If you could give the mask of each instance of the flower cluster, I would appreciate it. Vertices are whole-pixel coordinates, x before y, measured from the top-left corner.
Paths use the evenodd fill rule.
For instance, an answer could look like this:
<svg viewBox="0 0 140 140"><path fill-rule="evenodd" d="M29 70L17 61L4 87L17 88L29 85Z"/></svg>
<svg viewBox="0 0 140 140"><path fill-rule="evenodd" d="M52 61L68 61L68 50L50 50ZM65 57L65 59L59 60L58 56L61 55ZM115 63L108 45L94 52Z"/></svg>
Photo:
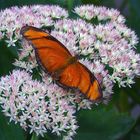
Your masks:
<svg viewBox="0 0 140 140"><path fill-rule="evenodd" d="M18 51L18 59L15 60L14 65L20 68L24 69L24 71L16 71L14 70L10 76L2 77L0 81L0 103L6 116L8 116L17 123L18 121L24 129L30 128L30 130L42 135L48 130L59 135L63 133L67 133L66 139L70 139L75 133L77 127L74 115L75 110L86 108L90 109L93 103L84 97L84 96L75 90L74 94L72 90L66 91L65 89L61 88L54 84L50 76L48 75L38 66L33 48L26 41L21 38L20 31L21 27L27 24L30 25L47 30L49 26L53 27L50 33L52 35L65 45L72 55L79 55L79 61L85 65L95 76L98 80L102 88L104 100L108 100L110 95L114 93L113 88L116 83L121 87L130 86L134 83L134 77L140 74L140 55L136 51L136 47L138 43L138 39L135 33L125 25L125 18L117 10L104 7L98 7L91 5L76 7L74 11L82 18L74 20L75 19L68 19L68 12L58 6L49 6L35 5L33 6L13 7L0 12L1 15L0 20L0 39L4 40L8 47L21 47ZM29 72L34 76L34 71L37 71L41 81L33 80ZM96 23L93 22L97 19Z"/></svg>
<svg viewBox="0 0 140 140"><path fill-rule="evenodd" d="M0 83L0 90L1 94L0 99L0 103L3 109L4 114L9 117L10 117L10 121L15 121L16 123L19 122L21 127L25 129L26 131L29 127L30 129L30 133L34 131L38 136L39 134L43 136L46 132L50 130L54 133L58 135L59 135L63 132L67 133L67 137L69 138L76 133L75 132L75 131L77 127L75 117L74 115L75 111L74 106L70 105L69 106L69 101L62 97L65 95L64 90L62 90L59 95L53 92L59 92L59 88L55 85L49 85L49 83L45 83L45 84L35 80L32 80L31 75L25 71L15 70L8 76L2 77Z"/></svg>
<svg viewBox="0 0 140 140"><path fill-rule="evenodd" d="M90 20L94 18L97 18L99 21L110 20L113 22L118 23L122 23L122 25L125 21L125 19L122 15L121 16L119 11L112 8L112 9L107 8L103 6L98 7L93 5L83 5L85 6L76 7L74 11L81 17L87 20Z"/></svg>
<svg viewBox="0 0 140 140"><path fill-rule="evenodd" d="M58 6L47 6L39 5L35 5L33 6L14 7L13 7L5 9L0 12L0 28L0 39L4 38L5 41L9 47L11 46L15 46L19 38L20 40L20 28L26 25L31 25L40 28L44 26L49 26L53 25L55 20L61 18L67 18L68 16L68 12L60 7Z"/></svg>

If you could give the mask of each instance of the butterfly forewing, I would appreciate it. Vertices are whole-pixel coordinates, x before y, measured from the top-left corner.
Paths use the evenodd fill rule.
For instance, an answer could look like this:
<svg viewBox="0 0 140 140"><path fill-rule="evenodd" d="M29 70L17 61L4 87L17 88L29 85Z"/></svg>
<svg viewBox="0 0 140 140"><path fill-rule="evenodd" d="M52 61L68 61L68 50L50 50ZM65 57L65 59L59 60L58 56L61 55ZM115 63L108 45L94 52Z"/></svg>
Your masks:
<svg viewBox="0 0 140 140"><path fill-rule="evenodd" d="M43 38L44 37L51 36L49 34L37 28L30 26L25 26L23 27L22 27L21 31L20 31L23 36L27 39L29 40Z"/></svg>
<svg viewBox="0 0 140 140"><path fill-rule="evenodd" d="M63 68L64 64L66 63L65 60L68 56L69 58L69 56L62 54L64 55L58 55L58 52L53 50L54 49L48 48L46 49L45 47L44 49L40 49L36 52L37 54L37 58L38 56L39 63L41 63L43 67L45 67L49 73L51 73L55 72L60 69Z"/></svg>
<svg viewBox="0 0 140 140"><path fill-rule="evenodd" d="M55 49L53 50L59 52L57 53L62 53L59 55L63 55L63 53L68 56L72 56L71 55L67 48L60 42L52 36L49 34L37 28L30 26L26 26L21 29L21 33L25 39L26 38L29 42L30 41L33 46L35 49L50 48Z"/></svg>
<svg viewBox="0 0 140 140"><path fill-rule="evenodd" d="M38 62L50 73L52 73L59 69L60 68L65 64L66 60L72 57L68 50L63 46L63 44L58 41L53 37L47 33L42 31L43 30L38 29L34 27L27 26L26 28L26 26L22 28L21 32L26 39L30 41L33 46L34 47Z"/></svg>

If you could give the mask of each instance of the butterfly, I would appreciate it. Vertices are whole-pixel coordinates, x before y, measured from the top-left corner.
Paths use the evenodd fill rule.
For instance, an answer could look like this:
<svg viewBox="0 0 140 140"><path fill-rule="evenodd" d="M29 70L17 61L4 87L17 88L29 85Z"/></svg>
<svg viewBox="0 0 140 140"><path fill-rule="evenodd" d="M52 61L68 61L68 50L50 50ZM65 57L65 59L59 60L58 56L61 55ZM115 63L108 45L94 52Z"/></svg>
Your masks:
<svg viewBox="0 0 140 140"><path fill-rule="evenodd" d="M36 59L39 65L47 72L51 75L53 79L59 86L68 88L72 88L77 89L86 96L89 100L94 101L96 101L102 98L102 91L99 83L96 78L86 66L79 62L77 57L76 56L72 56L68 49L59 41L54 37L48 33L42 30L35 27L26 25L27 26L22 27L20 32L24 39L25 38L32 45L35 51L36 57Z"/></svg>

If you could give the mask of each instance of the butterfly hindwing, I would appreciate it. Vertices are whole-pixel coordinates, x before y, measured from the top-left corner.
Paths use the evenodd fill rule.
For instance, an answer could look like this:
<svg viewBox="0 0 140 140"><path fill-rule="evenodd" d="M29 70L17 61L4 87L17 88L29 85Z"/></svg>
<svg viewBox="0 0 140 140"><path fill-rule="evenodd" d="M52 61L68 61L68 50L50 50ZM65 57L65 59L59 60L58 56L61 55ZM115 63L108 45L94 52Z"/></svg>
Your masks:
<svg viewBox="0 0 140 140"><path fill-rule="evenodd" d="M102 97L102 93L101 88L97 80L93 74L87 69L88 68L83 65L84 64L78 63L79 70L82 76L81 81L81 82L78 87L82 93L83 93L91 100L96 100L101 98Z"/></svg>
<svg viewBox="0 0 140 140"><path fill-rule="evenodd" d="M101 98L102 95L100 86L97 80L93 74L82 64L78 62L75 63L70 65L65 68L61 74L59 82L63 85L66 86L76 88L78 89L84 94L91 100L96 100L100 98Z"/></svg>

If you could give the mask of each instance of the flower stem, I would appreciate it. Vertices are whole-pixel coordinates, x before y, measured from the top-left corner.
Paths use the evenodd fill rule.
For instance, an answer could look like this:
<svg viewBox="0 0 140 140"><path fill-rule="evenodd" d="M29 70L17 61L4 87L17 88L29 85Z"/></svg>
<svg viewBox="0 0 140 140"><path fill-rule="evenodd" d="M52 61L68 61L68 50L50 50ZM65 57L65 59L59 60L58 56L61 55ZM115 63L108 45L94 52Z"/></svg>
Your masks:
<svg viewBox="0 0 140 140"><path fill-rule="evenodd" d="M31 140L32 136L32 132L31 134L29 133L27 133L27 135L26 140Z"/></svg>
<svg viewBox="0 0 140 140"><path fill-rule="evenodd" d="M32 140L39 140L39 137L34 133L33 132L31 139Z"/></svg>
<svg viewBox="0 0 140 140"><path fill-rule="evenodd" d="M70 13L72 9L74 4L74 0L67 0L67 5L69 13Z"/></svg>

